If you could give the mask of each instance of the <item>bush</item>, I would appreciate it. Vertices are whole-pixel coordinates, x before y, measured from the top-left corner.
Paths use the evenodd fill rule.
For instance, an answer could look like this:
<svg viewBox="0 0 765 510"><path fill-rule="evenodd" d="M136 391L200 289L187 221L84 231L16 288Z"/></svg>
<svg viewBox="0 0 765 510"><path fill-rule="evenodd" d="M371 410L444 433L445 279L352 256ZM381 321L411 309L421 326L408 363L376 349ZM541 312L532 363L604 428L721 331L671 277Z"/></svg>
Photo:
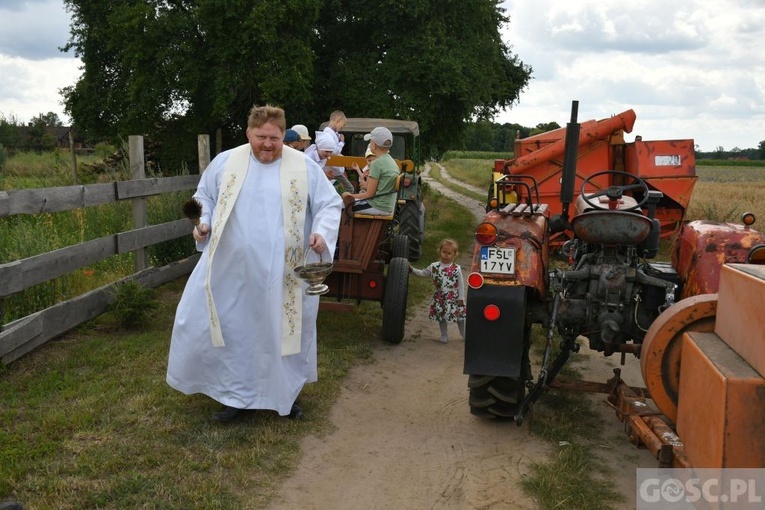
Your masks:
<svg viewBox="0 0 765 510"><path fill-rule="evenodd" d="M111 304L109 309L114 315L122 328L127 329L139 329L147 326L154 310L157 308L158 304L153 290L145 287L139 283L130 281L118 286L114 294L114 300Z"/></svg>
<svg viewBox="0 0 765 510"><path fill-rule="evenodd" d="M4 169L5 163L7 159L7 153L5 148L1 143L0 145L0 171L1 173Z"/></svg>

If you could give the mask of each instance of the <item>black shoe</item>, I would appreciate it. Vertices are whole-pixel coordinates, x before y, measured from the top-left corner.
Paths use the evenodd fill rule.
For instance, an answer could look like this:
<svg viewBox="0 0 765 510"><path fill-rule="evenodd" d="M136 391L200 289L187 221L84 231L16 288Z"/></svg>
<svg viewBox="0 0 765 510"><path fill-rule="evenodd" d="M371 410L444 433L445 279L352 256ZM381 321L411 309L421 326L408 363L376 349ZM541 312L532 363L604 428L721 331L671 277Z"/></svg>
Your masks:
<svg viewBox="0 0 765 510"><path fill-rule="evenodd" d="M212 416L213 420L221 422L228 422L233 420L239 416L244 413L245 410L229 406L225 406L222 410L216 413Z"/></svg>
<svg viewBox="0 0 765 510"><path fill-rule="evenodd" d="M304 415L302 409L299 404L295 403L293 403L291 410L288 416L289 419L294 420L302 420L304 419Z"/></svg>

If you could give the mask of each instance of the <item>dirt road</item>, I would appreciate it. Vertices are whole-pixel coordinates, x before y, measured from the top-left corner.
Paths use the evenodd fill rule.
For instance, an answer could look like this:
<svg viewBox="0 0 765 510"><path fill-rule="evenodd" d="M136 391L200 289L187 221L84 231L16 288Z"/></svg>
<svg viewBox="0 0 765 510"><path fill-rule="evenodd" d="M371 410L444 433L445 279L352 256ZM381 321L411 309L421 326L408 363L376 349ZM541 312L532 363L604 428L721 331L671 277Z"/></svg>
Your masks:
<svg viewBox="0 0 765 510"><path fill-rule="evenodd" d="M450 325L448 344L440 344L437 325L427 319L427 307L423 304L407 324L405 340L399 345L378 344L375 353L376 363L355 368L344 382L340 397L330 413L335 430L324 436L308 436L302 443L303 459L293 476L284 482L270 509L537 509L538 505L521 490L519 482L529 471L530 462L545 462L554 455L557 447L511 422L501 422L476 418L469 414L467 378L462 372L463 344L455 325ZM647 451L637 449L629 444L614 413L603 402L603 396L592 396L606 423L607 436L598 454L607 464L617 486L625 496L624 509L635 508L635 467L656 467L656 462ZM585 372L588 379L604 382L611 374L613 363L596 353L586 354ZM425 177L434 188L469 208L478 218L484 214L481 204L449 190L427 177L427 167ZM623 377L627 383L640 385L638 362L624 367ZM459 262L465 267L470 265L466 249Z"/></svg>

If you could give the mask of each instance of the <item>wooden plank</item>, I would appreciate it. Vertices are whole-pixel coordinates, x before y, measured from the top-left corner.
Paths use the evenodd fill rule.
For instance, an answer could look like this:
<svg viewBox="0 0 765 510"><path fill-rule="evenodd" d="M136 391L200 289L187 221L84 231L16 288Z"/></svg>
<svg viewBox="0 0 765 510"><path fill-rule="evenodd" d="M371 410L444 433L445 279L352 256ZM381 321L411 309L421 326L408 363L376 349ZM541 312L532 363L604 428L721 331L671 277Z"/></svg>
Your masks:
<svg viewBox="0 0 765 510"><path fill-rule="evenodd" d="M361 156L354 156L332 155L326 160L326 165L329 166L343 167L348 169L352 169L352 164L355 163L362 169L367 163L366 159ZM408 171L411 172L415 167L415 166L412 160L400 160L394 159L400 171L404 167L404 171Z"/></svg>
<svg viewBox="0 0 765 510"><path fill-rule="evenodd" d="M29 189L11 190L0 192L0 217L5 217L17 214L37 214L43 212L56 212L112 203L122 199L142 197L196 188L200 177L199 175L144 179L98 184Z"/></svg>
<svg viewBox="0 0 765 510"><path fill-rule="evenodd" d="M8 192L0 191L0 218L5 217L10 215L11 205L11 200Z"/></svg>
<svg viewBox="0 0 765 510"><path fill-rule="evenodd" d="M333 265L333 271L348 273L362 273L361 262L356 260L336 260Z"/></svg>
<svg viewBox="0 0 765 510"><path fill-rule="evenodd" d="M84 267L119 253L124 253L189 234L191 229L189 222L186 218L154 226L105 237L27 258L0 265L0 297L4 297Z"/></svg>
<svg viewBox="0 0 765 510"><path fill-rule="evenodd" d="M5 363L10 363L25 354L81 324L107 311L109 305L114 299L112 290L121 283L134 280L148 287L155 287L173 280L191 272L201 256L198 254L160 268L150 268L140 273L99 288L31 315L8 324L0 330L0 360Z"/></svg>
<svg viewBox="0 0 765 510"><path fill-rule="evenodd" d="M115 236L108 236L94 240L12 262L0 265L0 297L4 297L32 286L55 278L104 259L117 253L116 248Z"/></svg>
<svg viewBox="0 0 765 510"><path fill-rule="evenodd" d="M151 268L135 277L135 280L145 286L151 288L157 287L164 284L191 273L201 256L201 252L189 257L169 264L158 269Z"/></svg>
<svg viewBox="0 0 765 510"><path fill-rule="evenodd" d="M342 312L347 312L355 310L355 306L353 303L326 301L320 301L319 306L319 310L323 311Z"/></svg>
<svg viewBox="0 0 765 510"><path fill-rule="evenodd" d="M362 156L354 156L334 155L330 155L326 162L326 166L343 167L347 169L352 169L352 164L355 163L361 168L367 165L367 160Z"/></svg>
<svg viewBox="0 0 765 510"><path fill-rule="evenodd" d="M31 336L16 348L1 354L3 363L8 363L15 360L52 339L105 312L113 297L108 290L114 285L108 285L61 303L37 313L42 326L42 332L36 333L36 330L31 329L27 331ZM5 328L0 334L0 345L4 345L6 332ZM19 338L14 339L18 342Z"/></svg>
<svg viewBox="0 0 765 510"><path fill-rule="evenodd" d="M192 227L189 219L182 219L174 221L133 230L117 234L116 237L116 253L126 253L165 241L191 234Z"/></svg>
<svg viewBox="0 0 765 510"><path fill-rule="evenodd" d="M0 331L0 359L6 354L18 348L29 341L34 339L43 333L43 315L39 312L35 313L13 322L3 327Z"/></svg>
<svg viewBox="0 0 765 510"><path fill-rule="evenodd" d="M115 193L115 183L30 189L11 190L0 193L0 217L18 214L37 214L43 212L55 212L75 209L83 207L113 203L117 201Z"/></svg>
<svg viewBox="0 0 765 510"><path fill-rule="evenodd" d="M187 176L182 176L162 178L157 178L137 179L129 181L116 182L116 197L121 200L132 198L136 198L196 188L200 179L200 175L189 175Z"/></svg>

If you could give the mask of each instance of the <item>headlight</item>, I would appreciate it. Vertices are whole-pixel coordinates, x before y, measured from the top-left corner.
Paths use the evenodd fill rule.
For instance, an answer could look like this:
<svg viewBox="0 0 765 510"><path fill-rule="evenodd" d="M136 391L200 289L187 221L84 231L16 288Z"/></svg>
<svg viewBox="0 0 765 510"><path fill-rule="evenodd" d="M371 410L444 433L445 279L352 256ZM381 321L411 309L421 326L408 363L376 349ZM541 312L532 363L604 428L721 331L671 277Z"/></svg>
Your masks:
<svg viewBox="0 0 765 510"><path fill-rule="evenodd" d="M749 251L747 255L747 263L761 265L765 265L765 244L760 244L752 247Z"/></svg>

